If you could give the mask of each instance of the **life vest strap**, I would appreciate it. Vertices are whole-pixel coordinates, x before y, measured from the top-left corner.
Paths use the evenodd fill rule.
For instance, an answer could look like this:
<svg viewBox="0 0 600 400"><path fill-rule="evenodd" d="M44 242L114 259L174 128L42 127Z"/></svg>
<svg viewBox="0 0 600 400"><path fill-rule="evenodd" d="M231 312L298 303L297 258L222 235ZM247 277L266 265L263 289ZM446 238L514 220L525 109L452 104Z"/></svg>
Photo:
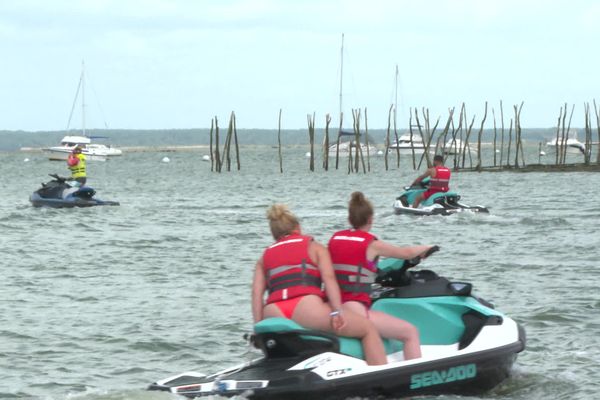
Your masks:
<svg viewBox="0 0 600 400"><path fill-rule="evenodd" d="M269 281L269 294L288 288L292 287L301 286L308 286L312 287L321 288L322 282L320 278L308 275L304 276L304 277L300 274L292 274L274 279Z"/></svg>

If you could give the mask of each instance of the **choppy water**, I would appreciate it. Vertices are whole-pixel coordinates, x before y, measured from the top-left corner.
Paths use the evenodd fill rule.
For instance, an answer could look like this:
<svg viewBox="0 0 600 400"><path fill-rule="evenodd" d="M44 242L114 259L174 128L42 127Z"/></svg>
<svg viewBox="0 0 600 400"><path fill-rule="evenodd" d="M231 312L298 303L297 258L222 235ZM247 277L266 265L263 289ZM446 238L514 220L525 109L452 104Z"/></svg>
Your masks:
<svg viewBox="0 0 600 400"><path fill-rule="evenodd" d="M370 175L348 175L343 171L309 173L303 149L288 149L285 154L285 174L279 175L275 149L244 149L242 172L213 174L197 153L168 153L171 163L160 163L163 153L128 154L119 159L89 165L89 184L97 189L99 198L121 201L121 207L62 210L32 208L27 198L49 172L66 172L64 164L46 161L42 154L0 153L0 237L2 285L0 300L0 398L63 399L169 399L169 395L143 391L150 382L187 369L209 372L238 362L247 349L240 336L252 328L249 304L251 273L255 260L270 240L264 214L272 202L286 202L301 219L304 230L324 243L332 232L345 226L347 201L352 190L363 190L377 207L374 232L384 239L401 244L439 244L443 249L424 265L450 277L473 282L478 293L526 326L529 347L517 360L514 376L484 398L531 399L593 399L600 388L600 299L598 267L600 240L597 230L600 208L597 198L600 175L593 173L456 173L452 183L467 203L491 205L493 214L419 218L392 215L391 205L401 186L409 183L417 173L408 168L384 172L380 160Z"/></svg>

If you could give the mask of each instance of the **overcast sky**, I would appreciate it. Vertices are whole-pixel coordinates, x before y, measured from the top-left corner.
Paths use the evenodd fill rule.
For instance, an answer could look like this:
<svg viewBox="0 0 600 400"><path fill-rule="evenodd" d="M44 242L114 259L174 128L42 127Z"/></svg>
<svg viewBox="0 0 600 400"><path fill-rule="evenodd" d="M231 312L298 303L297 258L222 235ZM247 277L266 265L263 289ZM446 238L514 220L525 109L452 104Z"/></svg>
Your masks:
<svg viewBox="0 0 600 400"><path fill-rule="evenodd" d="M224 125L230 111L235 110L239 128L276 128L279 108L283 109L283 128L304 128L307 114L317 112L317 127L323 126L326 113L333 113L336 125L339 106L340 55L341 35L345 33L343 102L345 115L350 115L351 107L368 107L370 128L384 128L387 123L388 109L394 100L395 65L399 65L399 126L406 126L409 107L429 107L433 119L465 101L468 113L482 116L485 100L498 111L498 100L503 100L506 112L514 104L525 101L521 119L524 127L553 127L562 103L576 104L574 123L582 126L584 101L600 100L600 1L441 0L437 1L224 0L219 1L169 0L50 0L0 0L0 129L59 130L66 127L84 59L88 76L86 95L88 127L137 128L151 129L207 127L215 114ZM72 126L79 127L82 116L78 113Z"/></svg>

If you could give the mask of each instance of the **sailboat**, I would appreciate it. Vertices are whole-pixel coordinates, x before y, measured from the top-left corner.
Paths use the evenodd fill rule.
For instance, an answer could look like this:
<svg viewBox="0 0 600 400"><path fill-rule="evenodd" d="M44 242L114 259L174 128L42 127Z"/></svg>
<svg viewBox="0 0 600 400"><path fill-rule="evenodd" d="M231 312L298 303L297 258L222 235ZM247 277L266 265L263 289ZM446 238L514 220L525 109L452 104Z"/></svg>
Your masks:
<svg viewBox="0 0 600 400"><path fill-rule="evenodd" d="M346 157L349 156L356 155L357 148L356 141L356 135L354 131L343 130L340 122L340 129L338 133L339 142L336 142L330 145L328 149L329 157L334 157L337 155ZM340 56L341 56L340 71L339 109L340 120L343 115L343 108L342 104L343 96L343 71L344 39L344 34L342 34L342 38ZM375 155L378 153L378 149L370 143L367 147L362 133L359 133L359 137L363 137L363 138L359 139L360 144L360 148L363 154Z"/></svg>
<svg viewBox="0 0 600 400"><path fill-rule="evenodd" d="M81 92L82 131L82 135L68 135L63 137L59 146L48 147L42 150L48 154L50 160L64 161L76 146L81 146L83 155L84 153L88 160L99 161L106 161L107 157L122 155L122 150L99 143L92 143L92 139L107 138L104 136L88 136L86 131L85 118L85 110L86 106L85 99L85 69L83 61L82 63L82 69L78 86L66 130L68 131L80 90Z"/></svg>
<svg viewBox="0 0 600 400"><path fill-rule="evenodd" d="M410 132L402 134L398 139L389 144L388 148L388 152L396 152L398 148L400 154L413 154L419 155L424 153L425 149L425 145L420 132L413 129L412 135ZM394 114L393 113L394 121L394 129L396 129L397 123L397 111L398 89L398 78L399 72L398 65L396 65L395 76L395 85ZM418 125L414 127L418 129Z"/></svg>

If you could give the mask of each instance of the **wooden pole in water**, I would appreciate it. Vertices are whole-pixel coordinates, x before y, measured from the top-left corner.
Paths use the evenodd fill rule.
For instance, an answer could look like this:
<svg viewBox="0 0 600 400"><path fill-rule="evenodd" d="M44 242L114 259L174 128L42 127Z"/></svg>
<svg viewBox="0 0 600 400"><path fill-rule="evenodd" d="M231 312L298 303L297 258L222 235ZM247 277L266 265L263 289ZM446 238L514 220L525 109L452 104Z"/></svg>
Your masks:
<svg viewBox="0 0 600 400"><path fill-rule="evenodd" d="M517 115L517 119L518 125L517 123L518 129L518 143L520 151L521 159L521 164L524 168L526 166L523 147L522 140L522 132L520 122L520 117L523 105L524 105L524 101L523 100L518 108Z"/></svg>
<svg viewBox="0 0 600 400"><path fill-rule="evenodd" d="M329 139L329 126L331 122L332 118L331 118L330 114L326 114L326 120L325 133L323 149L323 168L327 171L328 171L329 159L329 146L330 148Z"/></svg>
<svg viewBox="0 0 600 400"><path fill-rule="evenodd" d="M503 104L501 99L500 101L501 121L501 137L500 156L500 160L499 164L501 169L503 168L503 164L504 144L504 136L505 130L503 114Z"/></svg>
<svg viewBox="0 0 600 400"><path fill-rule="evenodd" d="M511 117L510 122L510 128L508 134L508 138L507 155L506 159L507 163L507 167L511 167L510 163L511 157L511 152L512 136L513 120Z"/></svg>
<svg viewBox="0 0 600 400"><path fill-rule="evenodd" d="M400 166L400 155L399 142L399 138L397 128L397 122L395 117L394 119L394 131L396 143L396 147L397 163L397 167L399 170Z"/></svg>
<svg viewBox="0 0 600 400"><path fill-rule="evenodd" d="M339 153L340 137L342 132L343 116L343 112L340 111L340 121L337 138L336 147L336 170L338 169L339 163Z"/></svg>
<svg viewBox="0 0 600 400"><path fill-rule="evenodd" d="M542 149L542 142L539 142L538 149L538 164L541 164L541 160L542 154L541 155Z"/></svg>
<svg viewBox="0 0 600 400"><path fill-rule="evenodd" d="M237 132L237 126L235 113L232 110L233 124L234 140L235 144L236 156L237 170L239 171L241 168L238 139Z"/></svg>
<svg viewBox="0 0 600 400"><path fill-rule="evenodd" d="M278 147L279 167L280 173L283 173L282 159L282 155L281 134L281 125L282 109L279 110L278 123Z"/></svg>
<svg viewBox="0 0 600 400"><path fill-rule="evenodd" d="M315 115L313 112L312 118L310 114L307 115L308 127L309 138L310 148L310 162L309 167L310 171L314 171L314 127Z"/></svg>
<svg viewBox="0 0 600 400"><path fill-rule="evenodd" d="M561 151L558 149L560 149L559 142L561 127L561 120L563 117L563 109L561 105L557 123L557 127L555 143L555 165L559 165L560 163L560 157Z"/></svg>
<svg viewBox="0 0 600 400"><path fill-rule="evenodd" d="M468 151L470 162L470 168L472 168L472 162L470 148L469 142L469 138L471 134L472 128L474 124L475 118L476 116L474 115L468 128L463 146L462 153L462 167L464 170L465 166L466 155L467 151Z"/></svg>
<svg viewBox="0 0 600 400"><path fill-rule="evenodd" d="M600 113L596 104L595 98L593 101L597 125L598 143L597 156L596 163L600 165Z"/></svg>
<svg viewBox="0 0 600 400"><path fill-rule="evenodd" d="M213 133L214 119L211 119L210 138L210 145L209 149L210 151L211 171L212 173L214 170L214 162L213 143Z"/></svg>
<svg viewBox="0 0 600 400"><path fill-rule="evenodd" d="M560 164L564 164L566 155L562 148L564 148L566 143L565 138L566 121L567 109L567 103L565 103L564 107L564 111L562 123L562 128L560 144L560 153L559 162Z"/></svg>
<svg viewBox="0 0 600 400"><path fill-rule="evenodd" d="M409 121L409 130L410 138L409 138L411 145L411 152L412 156L413 170L416 170L416 164L414 148L413 139L413 127L412 118L413 116L412 111L412 106L409 111L409 116L410 114Z"/></svg>
<svg viewBox="0 0 600 400"><path fill-rule="evenodd" d="M388 169L388 157L390 145L390 136L391 122L392 110L394 106L393 103L390 107L388 114L388 120L386 137L385 142L385 151L384 158L386 172Z"/></svg>
<svg viewBox="0 0 600 400"><path fill-rule="evenodd" d="M231 141L233 133L233 118L231 114L228 126L228 130L225 143L224 145L223 154L225 155L225 159L227 167L227 172L231 171L231 162L230 153Z"/></svg>
<svg viewBox="0 0 600 400"><path fill-rule="evenodd" d="M365 128L365 142L367 151L367 171L370 172L370 147L369 142L368 123L368 119L367 108L366 106L364 110Z"/></svg>
<svg viewBox="0 0 600 400"><path fill-rule="evenodd" d="M569 120L566 133L566 139L568 140L571 124L572 121L572 117L574 112L575 104L573 104L571 110L569 118ZM566 157L568 146L566 145L567 143L565 142L565 148L564 152L565 156L564 155L564 160L566 163Z"/></svg>
<svg viewBox="0 0 600 400"><path fill-rule="evenodd" d="M430 150L432 141L435 135L436 130L438 125L440 121L440 117L438 117L434 126L433 130L428 134L428 139L426 144L425 142L425 147L424 152L421 156L417 169L420 169L422 162L426 154L428 169L431 165L431 161L429 157ZM426 122L427 130L429 130L429 111L427 108L427 113ZM439 142L439 136L436 144L436 148L434 151L434 155L437 154L437 150Z"/></svg>
<svg viewBox="0 0 600 400"><path fill-rule="evenodd" d="M219 146L219 133L218 120L216 116L214 117L215 125L215 147L216 167L216 171L220 173L221 171L221 162Z"/></svg>
<svg viewBox="0 0 600 400"><path fill-rule="evenodd" d="M360 140L360 130L361 108L353 111L354 128L355 134L355 149L356 153L355 158L355 170L358 174L359 168L359 160L362 166L363 171L366 175L366 170L362 148Z"/></svg>
<svg viewBox="0 0 600 400"><path fill-rule="evenodd" d="M497 145L497 127L495 113L494 109L492 106L493 124L494 129L493 148L493 156L494 161L493 162L493 166L496 167L497 165L497 157L496 153Z"/></svg>
<svg viewBox="0 0 600 400"><path fill-rule="evenodd" d="M450 127L453 122L453 116L455 109L454 107L451 109L449 109L449 116L446 123L445 127L443 131L439 136L437 140L436 147L436 155L438 149L440 146L441 139L443 142L441 146L441 154L444 158L444 162L445 161L449 152L446 145L447 143L447 136Z"/></svg>
<svg viewBox="0 0 600 400"><path fill-rule="evenodd" d="M484 126L487 116L488 104L486 100L485 105L484 115L483 117L478 134L478 158L477 171L481 171L482 166L481 153L481 143Z"/></svg>
<svg viewBox="0 0 600 400"><path fill-rule="evenodd" d="M589 107L589 103L585 102L584 103L584 127L585 133L584 156L584 163L585 165L589 165L588 153L589 147L590 128Z"/></svg>
<svg viewBox="0 0 600 400"><path fill-rule="evenodd" d="M519 118L517 105L513 105L515 117L514 116L515 124L515 168L519 168L519 146L520 140L519 133L520 135L519 128Z"/></svg>

